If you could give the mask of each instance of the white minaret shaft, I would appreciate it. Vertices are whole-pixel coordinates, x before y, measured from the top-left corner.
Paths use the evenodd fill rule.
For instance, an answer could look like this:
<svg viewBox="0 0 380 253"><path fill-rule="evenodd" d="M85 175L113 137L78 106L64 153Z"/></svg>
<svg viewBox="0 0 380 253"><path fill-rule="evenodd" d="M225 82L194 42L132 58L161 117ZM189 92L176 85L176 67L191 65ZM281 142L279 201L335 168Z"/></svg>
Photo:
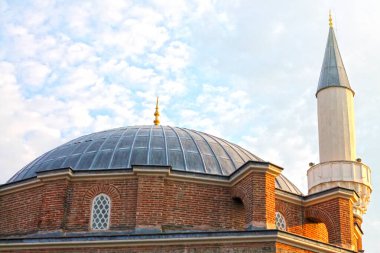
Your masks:
<svg viewBox="0 0 380 253"><path fill-rule="evenodd" d="M354 119L354 110L353 99L354 93L350 86L340 53L338 47L333 28L334 27L330 26L328 38L317 92L318 112L319 148L320 162L335 161L356 161L356 149Z"/></svg>
<svg viewBox="0 0 380 253"><path fill-rule="evenodd" d="M350 90L333 87L334 88L325 89L320 91L317 96L318 100L318 121L319 143L319 152L320 162L335 161L352 161L356 160L356 146L355 137L354 116L353 95Z"/></svg>

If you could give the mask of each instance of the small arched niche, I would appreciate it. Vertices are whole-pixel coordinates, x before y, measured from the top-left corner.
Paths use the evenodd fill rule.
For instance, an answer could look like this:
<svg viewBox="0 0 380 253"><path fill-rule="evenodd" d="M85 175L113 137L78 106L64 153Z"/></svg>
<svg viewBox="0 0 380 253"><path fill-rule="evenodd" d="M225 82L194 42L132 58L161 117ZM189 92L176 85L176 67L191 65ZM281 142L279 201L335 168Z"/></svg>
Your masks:
<svg viewBox="0 0 380 253"><path fill-rule="evenodd" d="M246 212L243 201L238 197L233 197L232 200L232 211L231 215L232 225L235 230L245 230L245 227L247 223L246 218Z"/></svg>

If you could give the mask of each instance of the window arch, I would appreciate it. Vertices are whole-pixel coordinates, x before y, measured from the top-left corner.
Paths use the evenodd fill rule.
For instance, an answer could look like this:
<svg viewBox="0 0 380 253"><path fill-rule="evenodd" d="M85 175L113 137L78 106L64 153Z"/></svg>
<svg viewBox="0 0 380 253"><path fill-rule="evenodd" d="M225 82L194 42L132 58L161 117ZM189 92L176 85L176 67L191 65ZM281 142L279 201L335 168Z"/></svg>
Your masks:
<svg viewBox="0 0 380 253"><path fill-rule="evenodd" d="M275 215L275 224L277 229L285 231L287 230L286 225L286 221L284 217L280 212L276 212Z"/></svg>
<svg viewBox="0 0 380 253"><path fill-rule="evenodd" d="M93 200L92 204L91 219L91 229L96 230L105 230L109 228L110 221L111 201L108 195L102 193L102 194L97 195Z"/></svg>

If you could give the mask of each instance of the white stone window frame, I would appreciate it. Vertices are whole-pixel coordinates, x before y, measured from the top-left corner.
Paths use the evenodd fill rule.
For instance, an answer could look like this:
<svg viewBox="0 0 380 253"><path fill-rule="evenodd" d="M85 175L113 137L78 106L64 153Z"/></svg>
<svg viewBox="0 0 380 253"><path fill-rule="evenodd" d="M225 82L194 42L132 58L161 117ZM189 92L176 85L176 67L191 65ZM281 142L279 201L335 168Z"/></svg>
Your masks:
<svg viewBox="0 0 380 253"><path fill-rule="evenodd" d="M276 229L283 231L287 231L287 225L285 217L283 216L281 212L275 212L275 221Z"/></svg>
<svg viewBox="0 0 380 253"><path fill-rule="evenodd" d="M107 230L110 228L111 212L111 208L112 204L111 199L107 194L103 193L102 193L95 196L92 201L91 212L91 217L90 224L91 230L98 231L102 231ZM102 196L105 197L107 200L108 198L108 206L109 204L108 213L107 226L104 228L94 228L93 224L94 214L95 210L94 209L96 200Z"/></svg>

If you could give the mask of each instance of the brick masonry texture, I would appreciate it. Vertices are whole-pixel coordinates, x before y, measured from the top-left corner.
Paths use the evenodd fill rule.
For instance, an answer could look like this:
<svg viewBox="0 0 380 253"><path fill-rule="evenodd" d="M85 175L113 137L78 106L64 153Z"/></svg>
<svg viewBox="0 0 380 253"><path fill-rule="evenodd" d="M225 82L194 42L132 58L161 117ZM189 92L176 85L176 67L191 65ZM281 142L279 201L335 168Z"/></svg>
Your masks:
<svg viewBox="0 0 380 253"><path fill-rule="evenodd" d="M43 191L44 187L40 186L32 189L27 190L0 196L0 235L20 234L19 235L36 232L37 231L41 221L42 207Z"/></svg>
<svg viewBox="0 0 380 253"><path fill-rule="evenodd" d="M313 253L313 251L305 250L297 248L293 246L286 245L282 243L277 243L276 246L276 253Z"/></svg>
<svg viewBox="0 0 380 253"><path fill-rule="evenodd" d="M42 185L32 188L0 195L0 236L18 236L36 233L57 232L86 232L91 231L90 223L92 202L95 196L102 193L107 194L111 200L111 212L110 231L140 232L207 231L219 231L257 229L275 229L275 211L279 212L285 217L288 232L319 241L334 244L349 249L356 248L357 241L354 237L354 220L352 210L352 204L348 199L336 198L311 206L305 207L276 198L275 189L275 177L269 173L259 172L251 172L233 186L227 186L189 181L174 180L163 175L133 175L119 179L68 180L63 178L51 181L44 181ZM308 251L292 251L288 248L280 246L274 251L274 246L268 246L273 251L260 250L251 252L306 252ZM182 252L182 248L175 248L171 251L166 249L158 249L154 252ZM225 252L215 251L210 245L210 251L193 251L196 252ZM78 252L88 252L87 249L74 249ZM144 248L139 251L125 251L128 252L144 252ZM116 249L110 252L120 252ZM215 250L220 250L218 245Z"/></svg>
<svg viewBox="0 0 380 253"><path fill-rule="evenodd" d="M313 219L323 222L326 226L328 231L329 243L339 244L343 246L348 248L353 242L354 228L352 208L352 204L346 199L337 198L306 208L305 213L305 217Z"/></svg>
<svg viewBox="0 0 380 253"><path fill-rule="evenodd" d="M45 250L41 249L35 250L25 250L3 251L11 253L10 252L14 253L18 252L29 253L46 253L50 252L69 253L94 253L92 252L101 253L109 252L116 253L161 253L184 253L182 252L191 253L276 253L276 248L275 243L221 243L219 244L188 245L159 246L154 246L146 247L142 246L131 248L103 248L99 249L89 248L61 249L53 249Z"/></svg>

